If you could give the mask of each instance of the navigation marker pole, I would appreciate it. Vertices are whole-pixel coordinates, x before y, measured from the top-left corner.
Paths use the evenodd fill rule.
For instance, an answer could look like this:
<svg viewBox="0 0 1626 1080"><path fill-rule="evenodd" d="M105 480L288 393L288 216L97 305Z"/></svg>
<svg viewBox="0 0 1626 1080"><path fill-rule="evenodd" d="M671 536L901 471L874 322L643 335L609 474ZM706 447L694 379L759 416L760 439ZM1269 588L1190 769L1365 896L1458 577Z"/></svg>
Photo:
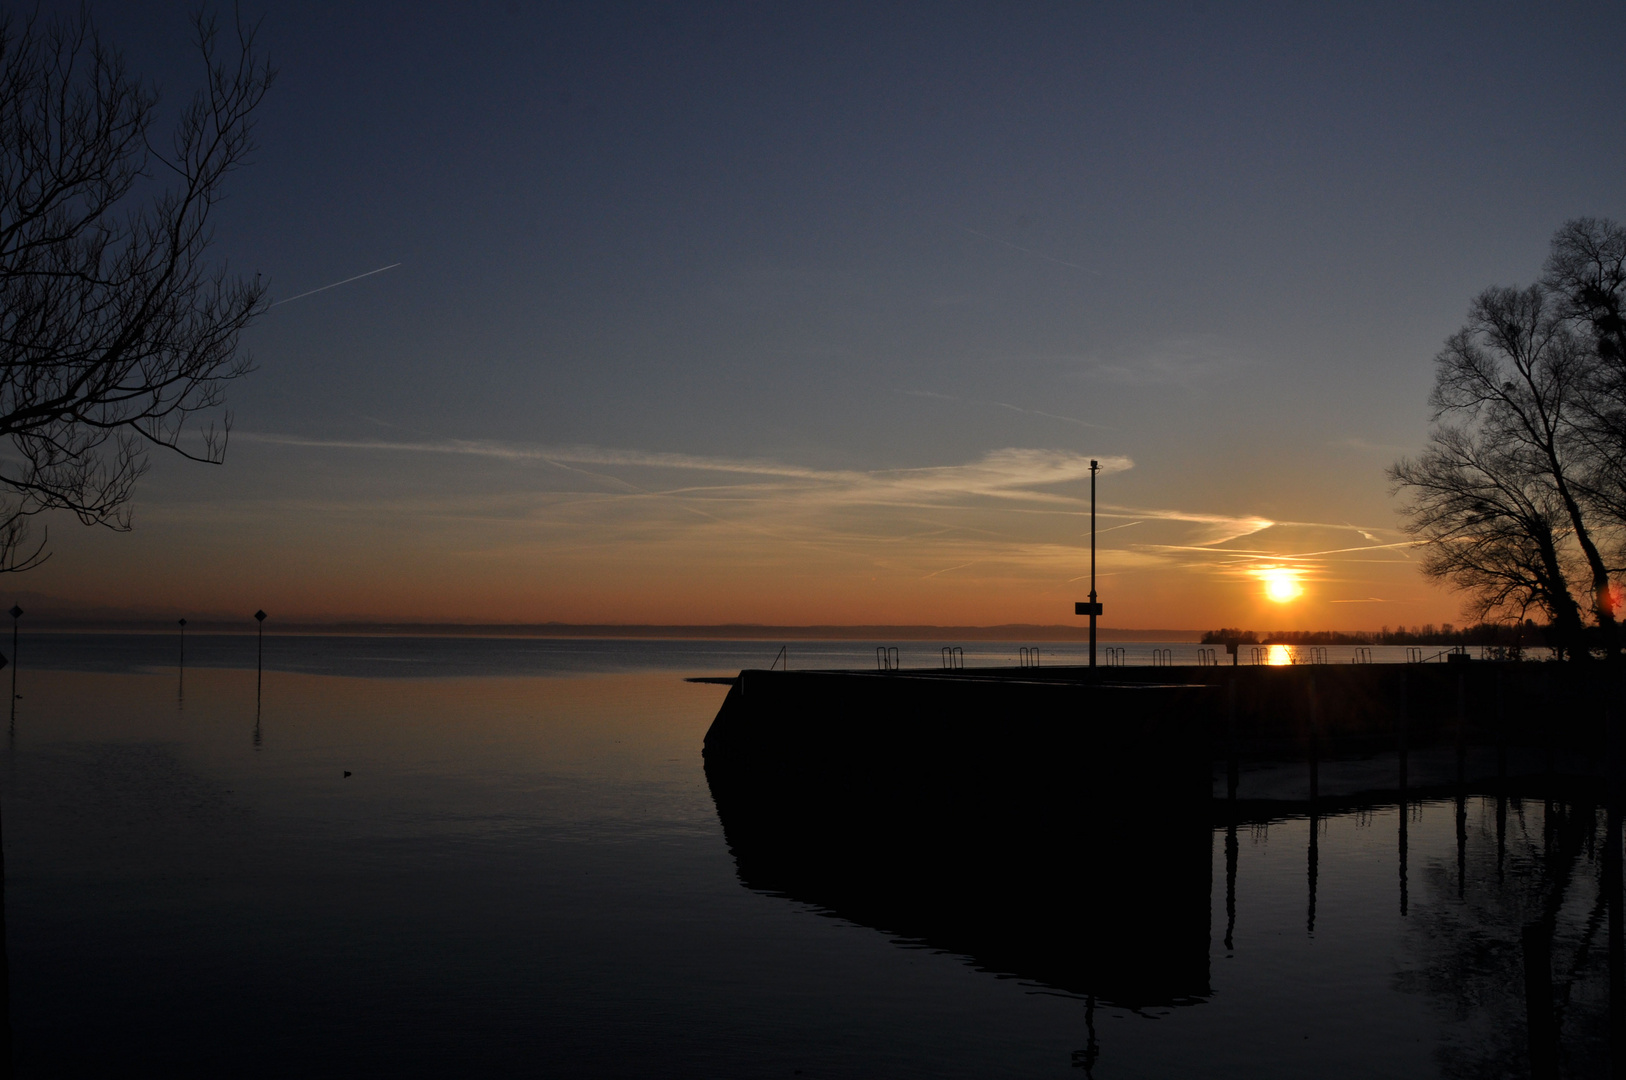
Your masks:
<svg viewBox="0 0 1626 1080"><path fill-rule="evenodd" d="M1090 524L1090 574L1091 588L1088 602L1075 602L1075 615L1089 615L1089 666L1093 674L1096 667L1096 650L1097 618L1102 612L1102 605L1098 600L1096 585L1096 475L1100 468L1098 461L1093 458L1090 462L1090 495L1091 501Z"/></svg>
<svg viewBox="0 0 1626 1080"><path fill-rule="evenodd" d="M13 640L10 719L13 726L15 721L15 702L17 700L16 685L18 645L18 621L25 612L15 603L9 612L13 619Z"/></svg>
<svg viewBox="0 0 1626 1080"><path fill-rule="evenodd" d="M258 718L263 680L263 623L267 616L263 610L257 610L254 616L258 623L257 666L256 699Z"/></svg>

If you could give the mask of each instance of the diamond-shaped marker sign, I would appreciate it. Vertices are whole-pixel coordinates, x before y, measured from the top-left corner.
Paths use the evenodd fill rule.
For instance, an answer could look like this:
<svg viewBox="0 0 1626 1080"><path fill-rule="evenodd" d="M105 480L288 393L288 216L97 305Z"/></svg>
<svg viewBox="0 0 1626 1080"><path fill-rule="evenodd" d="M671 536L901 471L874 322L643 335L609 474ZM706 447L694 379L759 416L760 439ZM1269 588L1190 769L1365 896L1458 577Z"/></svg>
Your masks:
<svg viewBox="0 0 1626 1080"><path fill-rule="evenodd" d="M184 617L178 620L179 625L184 628L187 624L187 621Z"/></svg>
<svg viewBox="0 0 1626 1080"><path fill-rule="evenodd" d="M267 616L263 610L258 610L254 616L258 621L263 622Z"/></svg>
<svg viewBox="0 0 1626 1080"><path fill-rule="evenodd" d="M14 604L14 605L9 612L14 619L20 618L25 613L19 606Z"/></svg>

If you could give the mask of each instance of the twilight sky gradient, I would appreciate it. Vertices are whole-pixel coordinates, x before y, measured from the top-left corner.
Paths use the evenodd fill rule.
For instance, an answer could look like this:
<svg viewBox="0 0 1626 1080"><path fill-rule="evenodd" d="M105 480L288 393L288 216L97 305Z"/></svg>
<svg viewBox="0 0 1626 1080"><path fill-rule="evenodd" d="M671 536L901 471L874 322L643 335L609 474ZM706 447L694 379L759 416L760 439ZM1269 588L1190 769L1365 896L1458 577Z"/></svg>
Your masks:
<svg viewBox="0 0 1626 1080"><path fill-rule="evenodd" d="M236 178L218 228L219 252L284 298L397 261L400 267L273 308L247 339L261 369L233 390L236 430L223 468L155 458L128 536L53 521L54 559L13 585L59 602L146 610L482 621L1060 623L1088 590L1088 458L1101 457L1101 589L1109 627L1362 627L1455 619L1458 599L1423 583L1401 542L1382 469L1424 439L1432 358L1481 287L1536 277L1553 229L1577 214L1626 217L1626 83L1618 71L1626 8L1616 3L1549 5L930 4L247 5L281 74L263 113L256 164ZM195 84L181 5L101 5L94 12L103 33L176 95ZM1286 604L1268 600L1262 572L1295 567L1304 592Z"/></svg>

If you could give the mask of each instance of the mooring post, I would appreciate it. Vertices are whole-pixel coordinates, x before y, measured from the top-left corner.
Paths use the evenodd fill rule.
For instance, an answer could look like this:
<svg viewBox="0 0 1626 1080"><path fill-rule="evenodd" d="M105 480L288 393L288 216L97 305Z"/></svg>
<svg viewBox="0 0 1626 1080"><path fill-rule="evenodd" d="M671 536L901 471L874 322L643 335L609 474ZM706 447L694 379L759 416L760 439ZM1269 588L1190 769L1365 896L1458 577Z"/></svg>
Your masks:
<svg viewBox="0 0 1626 1080"><path fill-rule="evenodd" d="M1405 810L1406 798L1405 794L1408 783L1408 769L1409 737L1408 692L1409 674L1406 668L1402 667L1400 673L1397 732L1398 770L1398 784L1401 795L1401 807Z"/></svg>
<svg viewBox="0 0 1626 1080"><path fill-rule="evenodd" d="M1498 773L1498 790L1505 794L1508 759L1506 713L1504 702L1504 678L1503 663L1496 661L1494 688L1495 694L1495 719L1497 735Z"/></svg>
<svg viewBox="0 0 1626 1080"><path fill-rule="evenodd" d="M1312 805L1312 816L1314 812L1314 804L1319 796L1319 727L1318 704L1314 674L1308 676L1309 706L1309 729L1308 734L1310 778L1310 798Z"/></svg>
<svg viewBox="0 0 1626 1080"><path fill-rule="evenodd" d="M1228 770L1227 775L1228 798L1234 804L1239 784L1239 753L1237 723L1237 679L1234 673L1228 682L1227 717Z"/></svg>
<svg viewBox="0 0 1626 1080"><path fill-rule="evenodd" d="M1466 763L1466 702L1465 673L1459 669L1457 683L1456 706L1456 756L1457 784L1459 788L1465 783Z"/></svg>
<svg viewBox="0 0 1626 1080"><path fill-rule="evenodd" d="M1551 726L1551 666L1545 663L1542 668L1541 703L1541 726L1544 754L1544 787L1550 791L1554 766L1554 749Z"/></svg>

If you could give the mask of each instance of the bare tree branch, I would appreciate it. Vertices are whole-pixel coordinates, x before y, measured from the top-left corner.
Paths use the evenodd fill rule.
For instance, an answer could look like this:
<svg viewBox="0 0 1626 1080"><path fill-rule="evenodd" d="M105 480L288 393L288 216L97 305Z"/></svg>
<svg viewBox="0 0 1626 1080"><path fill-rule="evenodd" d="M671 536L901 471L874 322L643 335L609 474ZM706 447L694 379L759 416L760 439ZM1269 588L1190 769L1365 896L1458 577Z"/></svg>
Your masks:
<svg viewBox="0 0 1626 1080"><path fill-rule="evenodd" d="M222 197L224 181L251 154L254 116L275 74L255 53L253 27L238 22L224 51L217 19L203 12L193 18L205 78L160 146L154 139L159 95L130 73L118 53L104 45L84 13L51 23L0 13L0 433L10 444L0 469L0 573L31 568L45 558L44 542L30 549L28 519L44 510L67 509L86 523L128 530L131 494L154 445L204 463L223 461L231 424L224 407L226 385L253 368L239 341L244 330L265 307L264 288L233 277L210 259L211 213Z"/></svg>
<svg viewBox="0 0 1626 1080"><path fill-rule="evenodd" d="M1450 337L1436 359L1436 381L1430 397L1434 426L1422 457L1399 462L1388 471L1395 491L1409 498L1402 511L1408 532L1424 541L1424 572L1468 593L1468 610L1479 619L1537 608L1547 615L1571 656L1587 656L1587 615L1610 654L1619 648L1613 581L1620 560L1622 520L1599 513L1599 494L1619 467L1603 459L1588 420L1597 411L1598 351L1578 328L1572 307L1546 283L1523 289L1491 288L1474 298L1465 327ZM1571 589L1582 581L1590 598L1585 616ZM1617 484L1622 506L1626 508L1626 485Z"/></svg>

